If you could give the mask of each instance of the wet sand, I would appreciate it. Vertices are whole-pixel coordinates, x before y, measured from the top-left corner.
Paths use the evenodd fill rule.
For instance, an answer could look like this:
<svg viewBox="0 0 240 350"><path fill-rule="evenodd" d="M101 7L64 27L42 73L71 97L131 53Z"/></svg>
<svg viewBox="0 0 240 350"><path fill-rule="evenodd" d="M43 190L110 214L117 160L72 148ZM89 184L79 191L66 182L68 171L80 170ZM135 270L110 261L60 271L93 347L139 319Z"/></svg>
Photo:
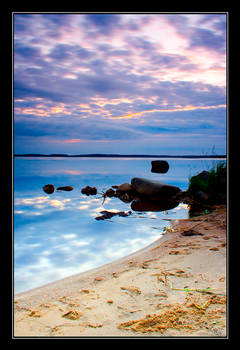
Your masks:
<svg viewBox="0 0 240 350"><path fill-rule="evenodd" d="M227 336L226 297L226 255L227 251L226 206L219 206L212 213L191 219L173 220L171 226L160 239L143 249L126 257L92 270L63 279L26 292L16 294L14 302L14 337L157 337L190 337L194 336L203 337L223 337Z"/></svg>

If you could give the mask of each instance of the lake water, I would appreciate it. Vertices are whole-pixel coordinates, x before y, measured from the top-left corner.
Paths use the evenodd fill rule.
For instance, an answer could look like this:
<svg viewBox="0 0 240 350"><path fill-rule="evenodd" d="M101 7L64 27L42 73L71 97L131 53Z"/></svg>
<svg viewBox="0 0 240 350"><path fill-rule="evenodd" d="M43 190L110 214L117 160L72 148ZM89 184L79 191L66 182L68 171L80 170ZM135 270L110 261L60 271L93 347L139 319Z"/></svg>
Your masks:
<svg viewBox="0 0 240 350"><path fill-rule="evenodd" d="M125 203L117 198L106 198L104 204L101 194L113 185L119 185L126 182L131 182L132 177L143 177L157 180L180 187L182 191L187 189L189 176L196 174L201 171L211 168L216 160L196 159L166 159L170 167L166 174L151 173L151 159L147 158L22 158L14 158L14 293L22 292L65 277L97 267L120 258L146 246L160 237L164 227L168 226L169 222L162 219L179 219L188 217L187 205L181 204L174 209L158 212L134 212L126 217L115 216L108 220L99 221L95 219L103 210L114 211L131 211L130 203ZM46 184L52 184L56 187L69 185L75 189L70 192L55 192L51 194L45 193L41 188ZM81 189L88 185L97 187L99 193L94 196L86 196L81 193Z"/></svg>

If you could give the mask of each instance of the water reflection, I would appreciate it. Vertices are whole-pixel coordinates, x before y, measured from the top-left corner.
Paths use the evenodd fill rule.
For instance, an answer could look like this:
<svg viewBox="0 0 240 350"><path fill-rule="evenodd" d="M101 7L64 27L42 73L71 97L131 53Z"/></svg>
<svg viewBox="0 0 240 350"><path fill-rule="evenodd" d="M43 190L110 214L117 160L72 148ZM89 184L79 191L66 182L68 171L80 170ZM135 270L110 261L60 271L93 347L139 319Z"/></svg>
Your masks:
<svg viewBox="0 0 240 350"><path fill-rule="evenodd" d="M172 200L153 201L141 200L137 199L139 200L134 200L131 204L131 209L135 211L155 211L159 212L160 211L164 211L172 209L178 206L180 202Z"/></svg>
<svg viewBox="0 0 240 350"><path fill-rule="evenodd" d="M113 185L119 185L138 175L170 183L179 187L184 191L187 187L190 161L169 161L170 169L166 175L152 174L150 170L149 160L145 159L118 160L106 159L102 160L86 159L16 159L14 173L14 272L15 293L27 290L55 280L99 266L124 256L144 247L160 237L167 223L166 218L174 219L187 218L187 205L181 204L177 206L158 206L147 203L141 203L142 209L138 208L136 212L130 203L125 203L114 197L105 199L104 204L101 195L87 197L81 193L81 188L89 185L96 186L100 194ZM56 188L65 185L71 185L74 190L70 192L55 192L51 194L43 193L42 186L53 183ZM126 217L116 215L109 219L99 221L94 219L103 211L118 212L125 212L132 211L132 214Z"/></svg>
<svg viewBox="0 0 240 350"><path fill-rule="evenodd" d="M117 215L103 221L94 220L104 211L117 212L125 212L131 208L125 203L116 198L107 198L102 206L102 198L84 198L80 192L76 195L66 198L60 193L55 193L55 197L50 195L20 198L16 198L15 203L15 286L15 292L23 291L78 272L85 271L126 255L147 245L159 238L166 222L157 221L158 229L154 220L166 217L166 213L153 213L154 210L143 213L139 221L139 215L133 214L127 217ZM182 207L178 216L185 215L186 208ZM174 217L175 211L169 215Z"/></svg>

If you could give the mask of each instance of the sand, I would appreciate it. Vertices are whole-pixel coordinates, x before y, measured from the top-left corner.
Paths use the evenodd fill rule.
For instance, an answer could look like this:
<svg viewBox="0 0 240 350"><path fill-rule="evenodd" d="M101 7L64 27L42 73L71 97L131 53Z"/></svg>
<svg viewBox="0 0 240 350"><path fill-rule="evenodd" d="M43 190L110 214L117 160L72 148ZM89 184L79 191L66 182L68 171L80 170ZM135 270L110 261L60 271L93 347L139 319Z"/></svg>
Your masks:
<svg viewBox="0 0 240 350"><path fill-rule="evenodd" d="M227 241L226 232L226 206L219 206L212 213L190 219L185 219L172 222L171 228L166 231L164 236L147 247L124 258L90 271L78 274L23 293L16 294L14 301L14 337L148 337L227 337L226 264ZM181 235L185 233L194 235Z"/></svg>

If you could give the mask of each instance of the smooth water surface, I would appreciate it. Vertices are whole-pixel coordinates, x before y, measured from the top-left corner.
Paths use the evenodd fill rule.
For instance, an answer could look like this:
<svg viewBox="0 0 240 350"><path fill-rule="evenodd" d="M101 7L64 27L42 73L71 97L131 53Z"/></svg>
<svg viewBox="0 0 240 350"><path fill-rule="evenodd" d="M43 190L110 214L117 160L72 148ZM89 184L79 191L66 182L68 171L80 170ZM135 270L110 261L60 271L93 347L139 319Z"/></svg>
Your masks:
<svg viewBox="0 0 240 350"><path fill-rule="evenodd" d="M209 168L213 165L214 160L184 159L167 159L170 166L169 171L165 174L157 174L151 173L151 159L147 158L52 158L14 158L14 292L18 293L62 278L100 266L129 254L151 243L160 237L164 227L169 225L168 221L162 219L172 218L177 219L188 217L187 206L182 204L171 210L160 212L133 212L127 217L115 216L109 220L99 221L95 219L102 210L117 211L131 211L130 203L126 204L117 198L106 198L104 204L101 194L113 185L119 185L125 182L131 182L132 177L143 177L157 180L177 186L184 190L188 189L188 177ZM46 184L52 184L56 187L61 186L71 186L75 189L70 192L56 192L47 195L41 188ZM81 189L87 185L97 187L99 193L95 196L88 196L81 194Z"/></svg>

